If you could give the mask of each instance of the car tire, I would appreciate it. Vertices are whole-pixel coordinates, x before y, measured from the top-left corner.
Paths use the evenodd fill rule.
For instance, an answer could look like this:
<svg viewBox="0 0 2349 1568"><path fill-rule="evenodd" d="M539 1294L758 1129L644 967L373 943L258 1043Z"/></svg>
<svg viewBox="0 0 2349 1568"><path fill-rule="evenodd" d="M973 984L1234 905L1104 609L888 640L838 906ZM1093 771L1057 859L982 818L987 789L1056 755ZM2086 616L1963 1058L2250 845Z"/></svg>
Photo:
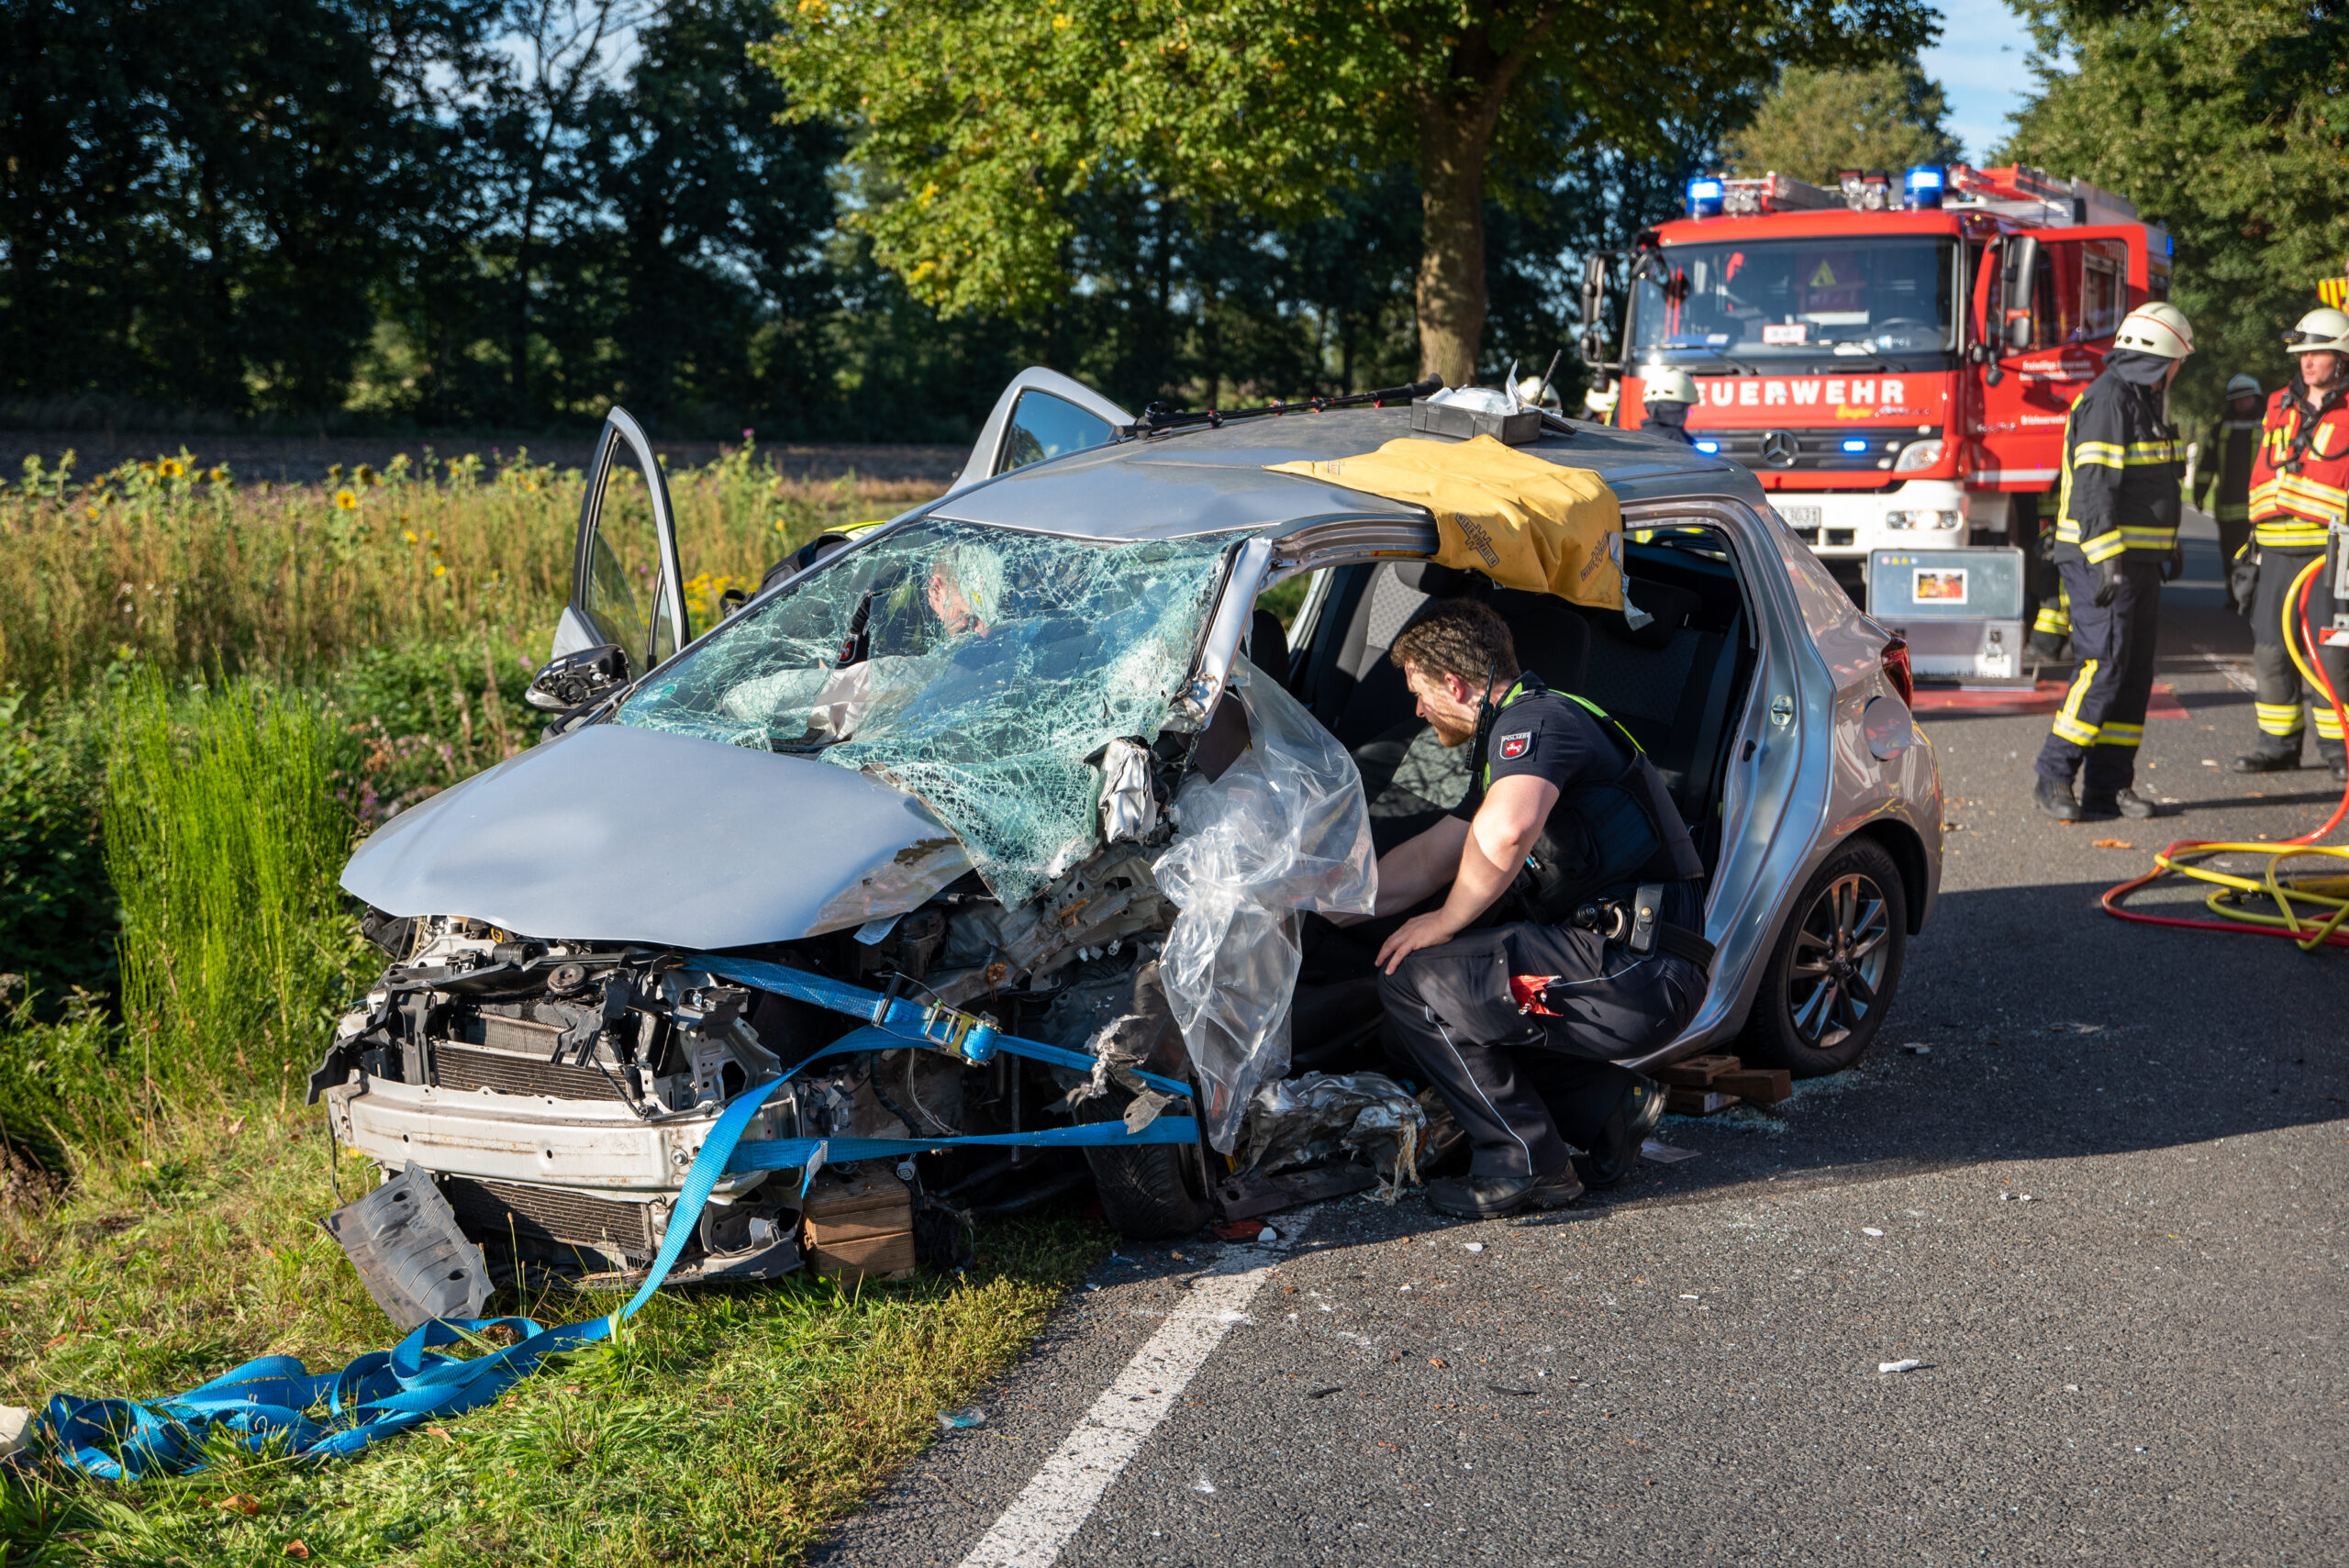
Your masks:
<svg viewBox="0 0 2349 1568"><path fill-rule="evenodd" d="M1195 1146L1161 1144L1084 1149L1084 1153L1094 1176L1104 1219L1124 1238L1140 1242L1189 1237L1212 1218L1212 1200L1206 1189L1199 1152ZM1108 1096L1096 1100L1077 1116L1080 1121L1110 1120L1123 1114L1122 1096L1112 1105Z"/></svg>
<svg viewBox="0 0 2349 1568"><path fill-rule="evenodd" d="M1786 1068L1797 1078L1820 1076L1847 1070L1868 1050L1892 1004L1905 959L1907 919L1905 885L1888 851L1869 839L1854 839L1839 847L1803 887L1766 965L1745 1030L1744 1051L1767 1065Z"/></svg>

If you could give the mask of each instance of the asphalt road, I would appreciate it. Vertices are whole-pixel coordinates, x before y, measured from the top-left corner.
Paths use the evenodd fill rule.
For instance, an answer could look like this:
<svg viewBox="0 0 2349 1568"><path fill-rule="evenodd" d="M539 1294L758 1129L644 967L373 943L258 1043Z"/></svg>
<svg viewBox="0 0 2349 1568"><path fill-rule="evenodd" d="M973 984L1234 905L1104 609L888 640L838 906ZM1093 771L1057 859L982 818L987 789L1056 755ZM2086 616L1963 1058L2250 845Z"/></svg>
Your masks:
<svg viewBox="0 0 2349 1568"><path fill-rule="evenodd" d="M2184 807L2172 820L2063 827L2036 817L2027 796L2044 717L1932 717L1954 825L1942 904L1914 945L1882 1044L1862 1065L1773 1109L1664 1122L1663 1139L1698 1152L1559 1216L1475 1225L1355 1197L1275 1222L1290 1233L1277 1251L1195 1244L1128 1250L1062 1311L1029 1358L984 1399L985 1424L952 1433L910 1465L818 1560L861 1565L958 1563L1033 1524L1040 1469L1092 1479L1019 1560L1089 1563L1783 1562L2341 1562L2349 1560L2349 1493L2342 1485L2347 1276L2343 953L2126 925L2098 911L2096 895L2173 837L2285 838L2317 825L2337 794L2320 770L2247 782L2217 767L2253 736L2243 625L2219 608L2215 549L2201 531L2186 591L2170 595L2161 669L2186 714L2149 721L2139 783ZM1186 1385L1127 1364L1188 1303L1213 1346ZM1119 1468L1082 1447L1153 1394L1165 1410Z"/></svg>

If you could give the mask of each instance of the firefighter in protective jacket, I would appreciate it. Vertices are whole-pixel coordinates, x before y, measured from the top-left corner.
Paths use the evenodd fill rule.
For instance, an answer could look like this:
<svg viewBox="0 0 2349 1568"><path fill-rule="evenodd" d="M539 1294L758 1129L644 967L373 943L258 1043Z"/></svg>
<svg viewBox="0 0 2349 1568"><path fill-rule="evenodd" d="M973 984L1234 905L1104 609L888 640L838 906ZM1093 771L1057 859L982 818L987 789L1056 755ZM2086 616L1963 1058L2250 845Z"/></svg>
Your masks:
<svg viewBox="0 0 2349 1568"><path fill-rule="evenodd" d="M2340 718L2322 691L2307 688L2285 642L2287 612L2299 617L2288 597L2302 571L2324 554L2328 528L2349 507L2349 314L2327 306L2307 314L2286 340L2299 367L2295 378L2270 398L2250 473L2249 510L2258 580L2252 605L2257 745L2231 764L2237 773L2268 773L2300 766L2305 704L2314 708L2318 750L2337 780L2349 779ZM2349 697L2349 651L2327 647L2320 652L2319 667L2343 696ZM2333 605L2328 584L2310 584L2310 616L2320 628L2330 621Z"/></svg>
<svg viewBox="0 0 2349 1568"><path fill-rule="evenodd" d="M2202 509L2210 513L2217 523L2222 567L2231 567L2249 541L2251 528L2249 496L2252 465L2262 428L2262 395L2258 381L2246 373L2232 377L2224 391L2228 402L2221 418L2213 423L2201 444L2199 473L2196 481Z"/></svg>
<svg viewBox="0 0 2349 1568"><path fill-rule="evenodd" d="M2167 388L2192 346L2190 325L2174 305L2160 301L2137 307L2122 322L2102 373L2074 406L2065 426L2054 554L2071 611L2073 650L2080 664L2037 761L2036 803L2050 815L2065 821L2155 816L2156 807L2131 788L2153 681L2161 584L2180 575L2184 562L2176 540L2183 484L2183 447L2167 410Z"/></svg>

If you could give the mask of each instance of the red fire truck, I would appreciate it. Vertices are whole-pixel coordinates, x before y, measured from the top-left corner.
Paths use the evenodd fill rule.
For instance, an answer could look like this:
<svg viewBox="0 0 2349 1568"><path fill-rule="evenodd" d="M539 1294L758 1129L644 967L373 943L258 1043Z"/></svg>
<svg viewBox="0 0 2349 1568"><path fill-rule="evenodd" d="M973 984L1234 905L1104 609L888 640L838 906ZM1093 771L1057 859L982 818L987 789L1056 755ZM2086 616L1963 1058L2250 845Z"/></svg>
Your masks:
<svg viewBox="0 0 2349 1568"><path fill-rule="evenodd" d="M1688 216L1642 234L1631 253L1590 257L1585 272L1583 354L1601 389L1620 380L1617 424L1640 425L1644 379L1657 367L1677 367L1693 376L1700 397L1687 421L1697 444L1752 468L1787 520L1842 577L1856 579L1873 549L2033 543L2058 470L2062 430L2071 404L2098 373L2120 320L2134 306L2169 294L2169 236L2119 195L2027 167L1954 167L1843 174L1835 192L1774 173L1756 179L1700 178L1688 183ZM1619 355L1609 357L1600 328L1610 261L1620 267L1627 310Z"/></svg>

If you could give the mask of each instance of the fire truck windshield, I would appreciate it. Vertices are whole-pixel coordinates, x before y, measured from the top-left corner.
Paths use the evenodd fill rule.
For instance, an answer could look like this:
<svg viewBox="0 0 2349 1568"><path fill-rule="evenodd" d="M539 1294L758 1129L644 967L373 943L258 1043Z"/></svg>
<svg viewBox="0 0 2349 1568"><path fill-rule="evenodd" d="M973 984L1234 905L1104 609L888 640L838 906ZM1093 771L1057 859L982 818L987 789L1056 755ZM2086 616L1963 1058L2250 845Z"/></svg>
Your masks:
<svg viewBox="0 0 2349 1568"><path fill-rule="evenodd" d="M1721 367L1866 357L1909 361L1951 354L1956 348L1954 290L1957 250L1953 242L1926 236L1834 237L1668 244L1648 261L1633 292L1631 339L1635 362Z"/></svg>

